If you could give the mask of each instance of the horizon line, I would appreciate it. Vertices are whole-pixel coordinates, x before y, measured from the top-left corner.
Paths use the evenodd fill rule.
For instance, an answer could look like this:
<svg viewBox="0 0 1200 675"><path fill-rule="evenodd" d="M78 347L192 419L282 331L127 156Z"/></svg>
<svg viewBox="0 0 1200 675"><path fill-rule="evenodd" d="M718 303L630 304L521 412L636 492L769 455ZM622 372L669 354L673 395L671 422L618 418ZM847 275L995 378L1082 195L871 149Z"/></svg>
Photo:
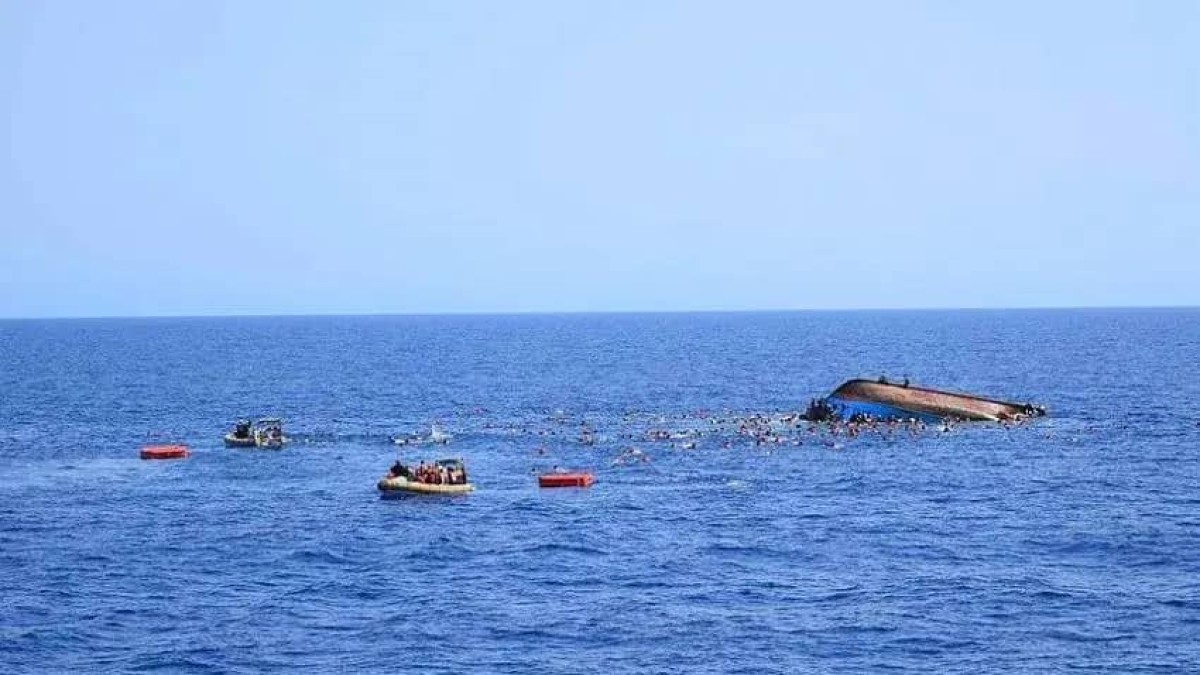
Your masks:
<svg viewBox="0 0 1200 675"><path fill-rule="evenodd" d="M632 310L545 310L406 312L385 311L371 312L252 313L172 314L143 314L24 316L0 316L1 321L133 320L154 319L206 319L239 318L254 319L277 318L352 318L375 317L459 317L546 316L649 315L832 313L909 312L987 312L1121 310L1159 310L1200 309L1200 305L1166 305L1088 305L1066 306L1020 306L988 307L982 306L818 308Z"/></svg>

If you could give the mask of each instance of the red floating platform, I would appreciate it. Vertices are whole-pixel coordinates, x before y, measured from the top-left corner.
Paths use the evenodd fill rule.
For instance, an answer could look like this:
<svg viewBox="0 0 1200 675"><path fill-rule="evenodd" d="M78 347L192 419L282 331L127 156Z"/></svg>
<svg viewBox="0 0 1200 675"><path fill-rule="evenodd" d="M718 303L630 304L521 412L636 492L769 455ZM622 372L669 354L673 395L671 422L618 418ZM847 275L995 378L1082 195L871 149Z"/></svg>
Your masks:
<svg viewBox="0 0 1200 675"><path fill-rule="evenodd" d="M140 458L145 460L160 459L177 459L189 457L189 452L187 447L182 445L162 445L160 446L148 446L141 449L140 454Z"/></svg>
<svg viewBox="0 0 1200 675"><path fill-rule="evenodd" d="M539 487L545 488L568 487L588 487L593 484L594 478L592 474L588 473L554 473L552 474L543 474L538 476Z"/></svg>

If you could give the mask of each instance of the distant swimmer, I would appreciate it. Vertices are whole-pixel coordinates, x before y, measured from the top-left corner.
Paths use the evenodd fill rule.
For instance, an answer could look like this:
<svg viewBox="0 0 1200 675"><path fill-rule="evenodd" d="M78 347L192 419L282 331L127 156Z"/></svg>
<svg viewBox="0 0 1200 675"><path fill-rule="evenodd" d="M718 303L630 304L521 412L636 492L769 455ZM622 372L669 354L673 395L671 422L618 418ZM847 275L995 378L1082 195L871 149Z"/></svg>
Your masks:
<svg viewBox="0 0 1200 675"><path fill-rule="evenodd" d="M635 447L629 447L621 451L619 456L615 458L611 463L615 466L638 462L647 463L650 461L650 457L641 450Z"/></svg>

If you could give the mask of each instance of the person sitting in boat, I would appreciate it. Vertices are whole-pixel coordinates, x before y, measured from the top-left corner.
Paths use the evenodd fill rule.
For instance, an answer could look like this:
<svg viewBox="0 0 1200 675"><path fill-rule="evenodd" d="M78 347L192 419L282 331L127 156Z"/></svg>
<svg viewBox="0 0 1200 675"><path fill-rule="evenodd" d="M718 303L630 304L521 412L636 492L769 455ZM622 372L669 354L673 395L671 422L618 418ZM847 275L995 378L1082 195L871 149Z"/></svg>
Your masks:
<svg viewBox="0 0 1200 675"><path fill-rule="evenodd" d="M235 426L235 429L233 433L235 438L242 439L246 439L251 437L251 423L248 421L238 421Z"/></svg>
<svg viewBox="0 0 1200 675"><path fill-rule="evenodd" d="M412 473L409 468L398 459L397 459L390 469L389 474L390 477L402 477L408 479L412 479Z"/></svg>

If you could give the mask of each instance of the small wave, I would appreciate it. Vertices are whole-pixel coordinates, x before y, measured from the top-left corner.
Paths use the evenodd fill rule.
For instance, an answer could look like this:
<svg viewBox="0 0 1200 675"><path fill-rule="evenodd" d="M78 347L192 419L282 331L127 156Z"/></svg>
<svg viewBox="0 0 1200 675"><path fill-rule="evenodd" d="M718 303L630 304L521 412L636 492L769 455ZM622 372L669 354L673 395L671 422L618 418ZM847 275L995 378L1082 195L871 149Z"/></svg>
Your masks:
<svg viewBox="0 0 1200 675"><path fill-rule="evenodd" d="M1192 609L1200 607L1200 604L1193 600L1189 600L1180 598L1171 598L1167 599L1157 601L1161 605L1174 608L1185 608Z"/></svg>
<svg viewBox="0 0 1200 675"><path fill-rule="evenodd" d="M858 597L861 592L860 587L856 586L847 588L830 590L829 592L811 598L811 601L818 604L835 604Z"/></svg>
<svg viewBox="0 0 1200 675"><path fill-rule="evenodd" d="M579 544L567 544L552 542L538 544L521 550L521 552L538 554L562 552L589 555L604 556L609 554L608 551L595 547Z"/></svg>
<svg viewBox="0 0 1200 675"><path fill-rule="evenodd" d="M217 673L225 671L211 660L177 653L164 653L143 658L129 667L130 672L210 672Z"/></svg>
<svg viewBox="0 0 1200 675"><path fill-rule="evenodd" d="M717 542L706 547L706 551L719 553L724 552L751 553L758 553L766 549L753 545L724 542Z"/></svg>
<svg viewBox="0 0 1200 675"><path fill-rule="evenodd" d="M1071 593L1053 589L1043 589L1030 593L1030 597L1040 600L1051 600L1068 599L1073 597Z"/></svg>
<svg viewBox="0 0 1200 675"><path fill-rule="evenodd" d="M353 563L348 559L328 551L301 550L290 553L287 557L288 560L298 562L312 564L323 564L345 566Z"/></svg>
<svg viewBox="0 0 1200 675"><path fill-rule="evenodd" d="M1051 639L1072 642L1094 643L1113 642L1132 639L1136 636L1130 634L1124 634L1106 635L1094 633L1088 633L1067 629L1059 628L1046 631L1042 634Z"/></svg>

